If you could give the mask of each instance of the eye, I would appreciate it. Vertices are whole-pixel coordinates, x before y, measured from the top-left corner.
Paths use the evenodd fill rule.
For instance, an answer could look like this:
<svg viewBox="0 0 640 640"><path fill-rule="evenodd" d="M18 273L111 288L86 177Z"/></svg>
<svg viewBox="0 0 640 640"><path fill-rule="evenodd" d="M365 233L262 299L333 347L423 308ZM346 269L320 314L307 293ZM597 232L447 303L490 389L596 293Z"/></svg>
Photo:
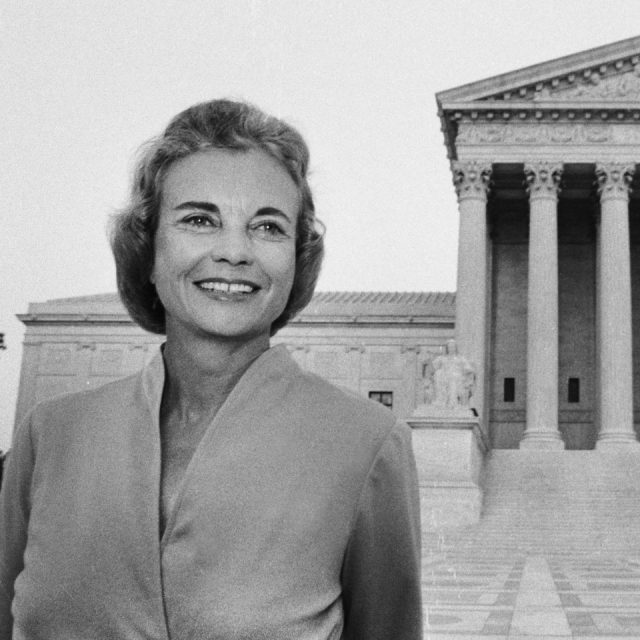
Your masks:
<svg viewBox="0 0 640 640"><path fill-rule="evenodd" d="M282 225L272 220L265 220L260 222L253 227L255 231L266 237L283 237L288 236L284 229Z"/></svg>
<svg viewBox="0 0 640 640"><path fill-rule="evenodd" d="M181 220L181 223L193 228L198 229L216 226L214 220L210 215L197 213L186 216Z"/></svg>

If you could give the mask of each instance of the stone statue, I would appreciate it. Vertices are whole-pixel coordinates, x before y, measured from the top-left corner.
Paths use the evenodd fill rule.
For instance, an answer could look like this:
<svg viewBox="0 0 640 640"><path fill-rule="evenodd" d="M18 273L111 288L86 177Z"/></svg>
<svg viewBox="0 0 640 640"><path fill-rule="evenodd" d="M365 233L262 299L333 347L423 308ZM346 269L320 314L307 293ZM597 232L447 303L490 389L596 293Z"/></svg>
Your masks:
<svg viewBox="0 0 640 640"><path fill-rule="evenodd" d="M448 340L444 352L425 362L423 366L424 404L419 407L420 413L434 414L462 414L467 415L470 411L469 403L474 389L475 381L475 370L469 361L463 356L458 354L455 340Z"/></svg>

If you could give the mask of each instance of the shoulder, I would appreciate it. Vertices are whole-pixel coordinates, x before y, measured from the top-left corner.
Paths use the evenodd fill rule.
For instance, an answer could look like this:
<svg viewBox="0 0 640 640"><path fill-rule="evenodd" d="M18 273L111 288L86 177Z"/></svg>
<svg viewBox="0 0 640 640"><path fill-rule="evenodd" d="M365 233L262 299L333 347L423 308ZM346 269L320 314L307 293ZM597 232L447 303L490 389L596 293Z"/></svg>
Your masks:
<svg viewBox="0 0 640 640"><path fill-rule="evenodd" d="M30 411L25 420L28 425L36 446L41 440L64 442L68 436L79 434L79 430L86 430L89 434L92 430L107 428L108 424L113 422L113 416L122 416L132 411L139 405L142 398L139 373L107 383L96 388L58 396L40 402Z"/></svg>
<svg viewBox="0 0 640 640"><path fill-rule="evenodd" d="M349 389L335 385L315 374L302 371L299 380L300 390L305 394L309 408L313 405L319 410L329 411L334 415L338 414L344 417L348 416L353 420L359 423L364 423L383 428L388 430L396 420L394 414L388 409L379 403L368 399Z"/></svg>
<svg viewBox="0 0 640 640"><path fill-rule="evenodd" d="M38 403L34 408L32 412L36 419L42 416L51 416L59 414L66 415L71 415L89 408L117 402L120 406L130 398L139 382L140 372L129 376L112 381L91 389L56 396Z"/></svg>
<svg viewBox="0 0 640 640"><path fill-rule="evenodd" d="M291 359L287 368L288 386L283 402L291 415L302 419L311 430L319 430L337 442L352 442L367 448L377 448L398 424L398 419L390 410L378 403L363 397L355 392L335 385L315 374L302 369Z"/></svg>

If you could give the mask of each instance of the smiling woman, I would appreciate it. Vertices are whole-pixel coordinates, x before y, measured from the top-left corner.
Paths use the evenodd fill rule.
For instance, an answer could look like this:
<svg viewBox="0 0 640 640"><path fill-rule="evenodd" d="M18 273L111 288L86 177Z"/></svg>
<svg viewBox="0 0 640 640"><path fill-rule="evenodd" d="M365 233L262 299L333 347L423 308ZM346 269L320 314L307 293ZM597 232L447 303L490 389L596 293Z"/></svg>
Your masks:
<svg viewBox="0 0 640 640"><path fill-rule="evenodd" d="M168 171L164 181L163 194L155 240L155 257L151 280L164 307L167 333L175 336L184 331L192 333L186 340L207 339L214 336L239 339L245 344L252 340L258 341L256 348L261 352L267 348L272 324L280 316L286 305L294 280L296 224L300 198L294 182L280 165L263 151L255 150L244 152L222 149L213 149L194 154L175 163Z"/></svg>
<svg viewBox="0 0 640 640"><path fill-rule="evenodd" d="M0 496L0 635L17 640L107 638L123 640L215 639L274 640L421 640L420 540L417 483L408 427L376 403L354 397L299 369L283 346L270 348L269 338L311 300L324 249L307 180L308 151L296 130L246 104L215 100L185 110L142 153L134 181L130 206L115 217L112 238L120 294L132 317L145 329L166 335L166 342L139 374L92 391L47 401L34 409L17 431Z"/></svg>

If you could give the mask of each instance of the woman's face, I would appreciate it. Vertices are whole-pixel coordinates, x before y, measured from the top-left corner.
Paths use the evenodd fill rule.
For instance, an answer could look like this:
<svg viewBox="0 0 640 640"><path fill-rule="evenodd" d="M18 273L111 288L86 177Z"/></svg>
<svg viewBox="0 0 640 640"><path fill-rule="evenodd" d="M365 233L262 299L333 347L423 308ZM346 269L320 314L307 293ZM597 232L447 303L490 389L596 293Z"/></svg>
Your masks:
<svg viewBox="0 0 640 640"><path fill-rule="evenodd" d="M168 170L164 180L158 225L155 240L155 256L152 279L165 310L167 333L184 332L226 340L243 341L269 338L271 324L285 309L294 279L297 213L299 209L299 195L295 184L286 171L271 157L259 150L241 151L212 149L193 154L175 162Z"/></svg>

